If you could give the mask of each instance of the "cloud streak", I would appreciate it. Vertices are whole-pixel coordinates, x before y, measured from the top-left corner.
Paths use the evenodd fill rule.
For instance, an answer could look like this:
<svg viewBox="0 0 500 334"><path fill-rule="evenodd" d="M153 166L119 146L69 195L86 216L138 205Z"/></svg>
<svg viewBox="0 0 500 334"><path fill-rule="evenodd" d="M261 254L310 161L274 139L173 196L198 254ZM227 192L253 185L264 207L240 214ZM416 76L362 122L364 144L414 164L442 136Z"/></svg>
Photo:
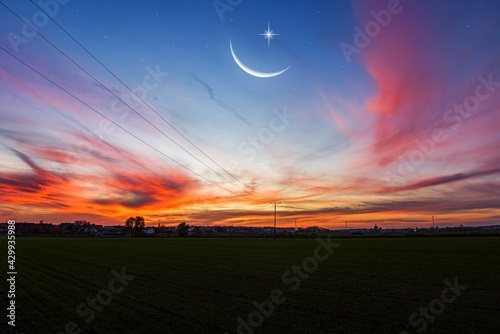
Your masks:
<svg viewBox="0 0 500 334"><path fill-rule="evenodd" d="M240 120L246 124L247 125L251 125L251 123L238 112L235 108L231 106L222 99L216 95L214 93L214 89L195 75L191 74L194 79L203 86L204 86L208 93L211 100Z"/></svg>

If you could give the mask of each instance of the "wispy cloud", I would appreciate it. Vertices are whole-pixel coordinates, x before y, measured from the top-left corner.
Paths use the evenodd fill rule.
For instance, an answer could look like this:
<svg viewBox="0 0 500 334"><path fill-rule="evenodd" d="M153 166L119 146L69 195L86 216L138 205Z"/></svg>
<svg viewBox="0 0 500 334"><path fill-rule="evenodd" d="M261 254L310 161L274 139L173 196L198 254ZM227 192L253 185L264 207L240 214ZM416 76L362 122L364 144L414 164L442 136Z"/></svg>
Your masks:
<svg viewBox="0 0 500 334"><path fill-rule="evenodd" d="M407 191L414 190L442 185L474 178L480 178L484 176L492 175L500 173L500 168L496 168L498 169L477 171L464 173L459 173L451 175L435 177L430 178L422 180L400 187L394 188L396 189L391 188L388 192L396 191Z"/></svg>
<svg viewBox="0 0 500 334"><path fill-rule="evenodd" d="M232 114L234 116L239 119L247 125L251 125L251 123L245 118L233 107L226 102L221 98L214 94L214 89L195 75L191 74L196 81L206 88L207 91L211 100L218 104L221 107Z"/></svg>

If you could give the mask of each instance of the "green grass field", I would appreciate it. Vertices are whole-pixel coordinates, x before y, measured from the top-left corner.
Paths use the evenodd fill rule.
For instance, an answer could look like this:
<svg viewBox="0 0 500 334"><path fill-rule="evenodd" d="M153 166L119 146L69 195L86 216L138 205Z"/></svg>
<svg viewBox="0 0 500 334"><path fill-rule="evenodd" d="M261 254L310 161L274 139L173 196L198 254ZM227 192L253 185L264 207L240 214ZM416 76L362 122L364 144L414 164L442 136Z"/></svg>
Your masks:
<svg viewBox="0 0 500 334"><path fill-rule="evenodd" d="M424 238L336 239L340 246L314 270L312 261L309 278L287 271L313 255L319 244L315 239L284 239L275 241L267 239L114 239L18 238L16 252L17 282L16 301L17 307L16 328L8 333L87 333L237 333L238 316L248 322L253 311L253 325L261 323L253 301L260 303L270 299L272 290L281 289L280 304L262 318L264 323L250 328L256 333L399 333L403 331L415 333L426 325L425 333L500 333L500 239L493 237L458 237L454 238ZM456 295L448 290L447 303L439 302L447 278L452 284L456 277L459 284L468 286ZM421 307L428 308L435 298L434 307L436 314L432 321L418 314L413 319L413 326L409 324L409 317ZM129 276L124 287L112 272L122 273L122 267ZM6 272L6 239L0 243L2 250L2 272ZM87 305L87 298L95 298L99 295L104 304L97 303L98 310ZM2 310L6 308L7 287L2 279ZM2 315L2 327L7 329L6 316ZM245 334L250 330L241 327L240 332ZM320 248L322 256L329 254Z"/></svg>

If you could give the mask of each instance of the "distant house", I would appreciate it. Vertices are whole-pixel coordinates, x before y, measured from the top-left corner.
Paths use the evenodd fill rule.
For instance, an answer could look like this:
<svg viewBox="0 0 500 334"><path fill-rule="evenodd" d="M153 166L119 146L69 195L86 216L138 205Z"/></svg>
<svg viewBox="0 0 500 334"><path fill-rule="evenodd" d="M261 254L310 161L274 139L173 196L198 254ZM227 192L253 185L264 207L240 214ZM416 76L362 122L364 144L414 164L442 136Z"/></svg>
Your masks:
<svg viewBox="0 0 500 334"><path fill-rule="evenodd" d="M213 234L215 230L210 227L200 227L200 232L203 234Z"/></svg>
<svg viewBox="0 0 500 334"><path fill-rule="evenodd" d="M102 232L101 236L106 237L124 237L126 233L126 228L123 226L104 226L102 230Z"/></svg>
<svg viewBox="0 0 500 334"><path fill-rule="evenodd" d="M188 231L188 235L191 236L199 236L201 235L201 231L199 227L195 226L190 226L192 227L189 227Z"/></svg>
<svg viewBox="0 0 500 334"><path fill-rule="evenodd" d="M62 230L65 231L71 231L73 230L74 224L69 222L64 222L59 225Z"/></svg>
<svg viewBox="0 0 500 334"><path fill-rule="evenodd" d="M92 226L85 226L83 229L83 233L88 234L94 235L97 234L98 231L96 227L91 225Z"/></svg>
<svg viewBox="0 0 500 334"><path fill-rule="evenodd" d="M215 228L215 232L218 233L227 233L228 231L227 227L221 226L216 226Z"/></svg>
<svg viewBox="0 0 500 334"><path fill-rule="evenodd" d="M264 228L263 231L265 234L272 234L274 231L274 229L270 228Z"/></svg>
<svg viewBox="0 0 500 334"><path fill-rule="evenodd" d="M150 235L156 234L155 233L155 229L151 227L147 228L145 228L143 232L145 233L143 234Z"/></svg>
<svg viewBox="0 0 500 334"><path fill-rule="evenodd" d="M16 233L23 234L48 234L53 232L54 227L52 224L48 223L37 223L39 224L24 222L16 222Z"/></svg>

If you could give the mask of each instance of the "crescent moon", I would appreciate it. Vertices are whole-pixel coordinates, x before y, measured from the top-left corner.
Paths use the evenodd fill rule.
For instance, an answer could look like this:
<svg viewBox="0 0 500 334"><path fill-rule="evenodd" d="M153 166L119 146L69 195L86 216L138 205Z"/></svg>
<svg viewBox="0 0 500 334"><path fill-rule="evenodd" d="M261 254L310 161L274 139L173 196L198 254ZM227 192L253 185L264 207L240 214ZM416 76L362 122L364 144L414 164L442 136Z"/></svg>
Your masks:
<svg viewBox="0 0 500 334"><path fill-rule="evenodd" d="M256 77L261 78L269 78L277 76L283 73L289 69L291 65L284 69L280 71L274 72L260 72L252 69L247 66L241 62L239 58L236 55L233 49L231 39L230 41L230 48L232 56L237 65L244 71L249 74Z"/></svg>

